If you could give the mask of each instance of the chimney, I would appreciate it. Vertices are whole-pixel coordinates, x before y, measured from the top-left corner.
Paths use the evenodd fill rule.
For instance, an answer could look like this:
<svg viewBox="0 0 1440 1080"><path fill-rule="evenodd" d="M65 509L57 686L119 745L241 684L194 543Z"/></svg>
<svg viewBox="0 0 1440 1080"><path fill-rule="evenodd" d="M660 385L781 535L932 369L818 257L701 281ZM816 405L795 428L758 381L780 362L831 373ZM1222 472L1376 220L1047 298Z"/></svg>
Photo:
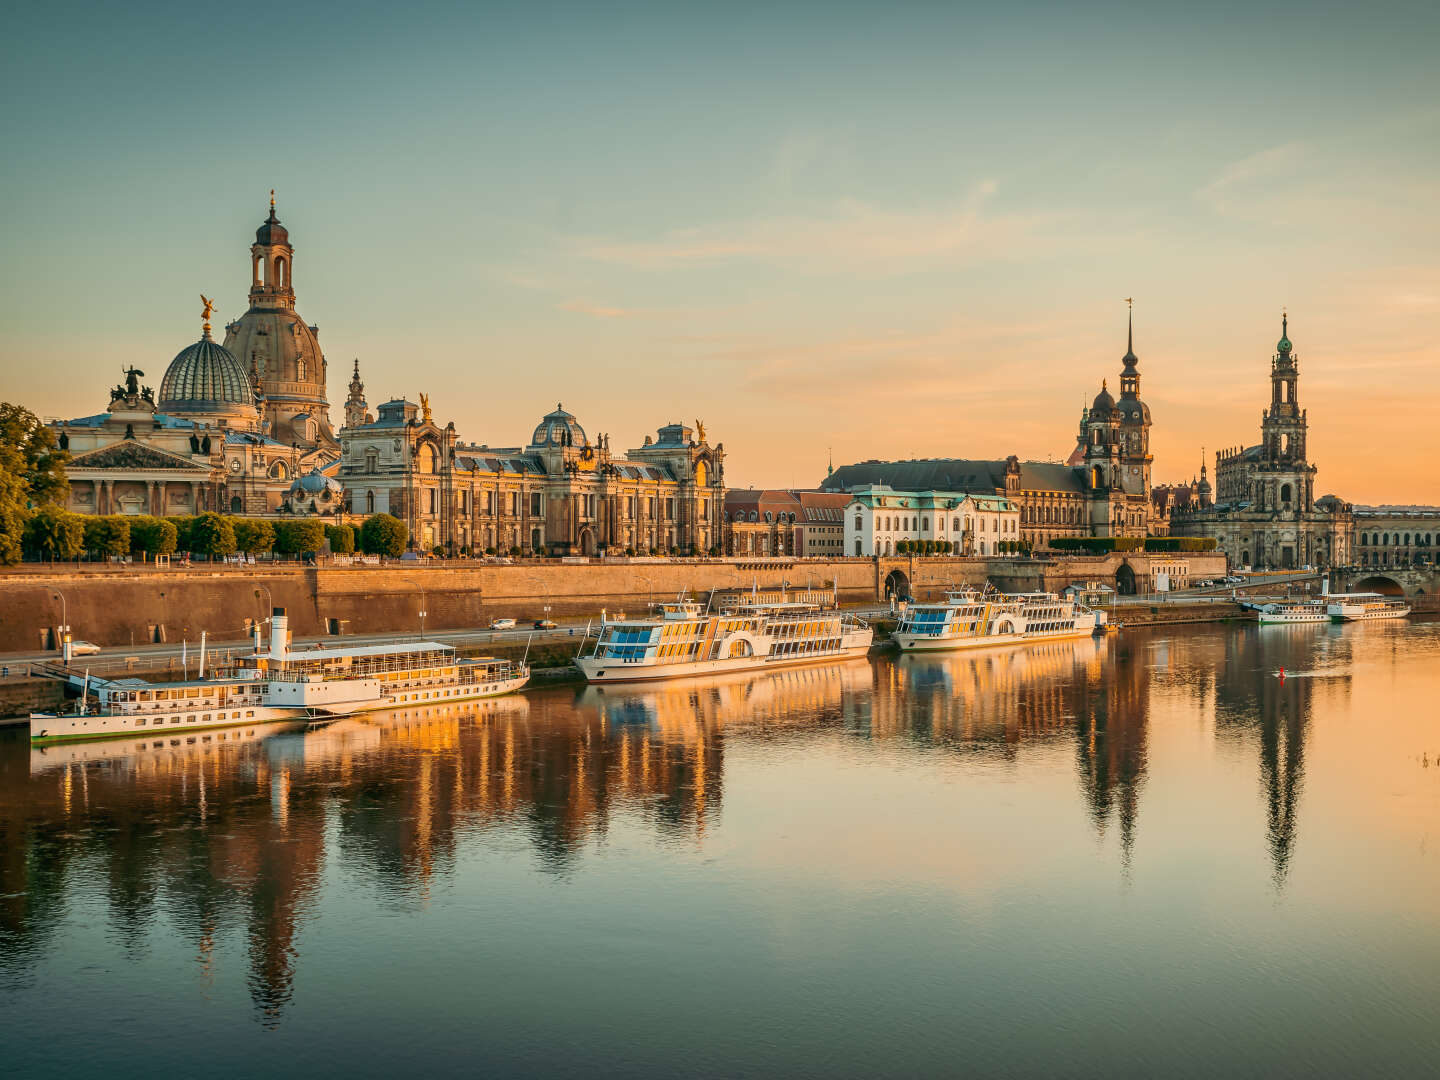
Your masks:
<svg viewBox="0 0 1440 1080"><path fill-rule="evenodd" d="M272 610L270 658L276 660L283 660L287 653L289 637L288 624L285 607L274 607Z"/></svg>

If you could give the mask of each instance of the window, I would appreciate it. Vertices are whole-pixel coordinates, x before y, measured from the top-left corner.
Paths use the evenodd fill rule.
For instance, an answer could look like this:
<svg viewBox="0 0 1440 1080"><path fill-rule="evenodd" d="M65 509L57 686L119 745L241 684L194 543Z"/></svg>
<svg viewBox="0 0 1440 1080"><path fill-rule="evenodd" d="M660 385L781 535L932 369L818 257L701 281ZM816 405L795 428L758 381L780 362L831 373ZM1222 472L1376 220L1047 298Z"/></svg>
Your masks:
<svg viewBox="0 0 1440 1080"><path fill-rule="evenodd" d="M532 516L540 516L542 511L541 504L541 493L535 492L530 495L530 512Z"/></svg>

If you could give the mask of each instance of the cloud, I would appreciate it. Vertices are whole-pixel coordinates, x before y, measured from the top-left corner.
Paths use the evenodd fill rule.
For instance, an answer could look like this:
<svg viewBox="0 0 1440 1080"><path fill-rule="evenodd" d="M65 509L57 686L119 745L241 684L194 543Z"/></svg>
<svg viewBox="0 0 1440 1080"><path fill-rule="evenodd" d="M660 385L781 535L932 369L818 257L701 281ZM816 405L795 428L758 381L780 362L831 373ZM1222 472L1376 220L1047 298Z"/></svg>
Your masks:
<svg viewBox="0 0 1440 1080"><path fill-rule="evenodd" d="M829 213L820 216L773 218L735 224L709 224L673 230L649 241L584 236L571 241L575 254L594 261L651 269L738 260L801 265L822 272L841 272L934 259L973 262L1012 256L1050 243L1053 238L1045 235L1063 220L1058 214L988 215L981 211L998 189L994 180L978 183L957 205L926 212L904 212L880 208L853 200L837 202Z"/></svg>
<svg viewBox="0 0 1440 1080"><path fill-rule="evenodd" d="M631 317L635 312L622 308L600 304L594 301L582 298L563 301L556 306L560 309L586 315L600 319L614 319Z"/></svg>
<svg viewBox="0 0 1440 1080"><path fill-rule="evenodd" d="M1293 141L1254 153L1227 166L1212 180L1196 192L1198 198L1209 205L1215 212L1223 214L1229 212L1231 200L1245 193L1248 188L1252 194L1257 184L1278 174L1292 172L1309 150L1302 142Z"/></svg>

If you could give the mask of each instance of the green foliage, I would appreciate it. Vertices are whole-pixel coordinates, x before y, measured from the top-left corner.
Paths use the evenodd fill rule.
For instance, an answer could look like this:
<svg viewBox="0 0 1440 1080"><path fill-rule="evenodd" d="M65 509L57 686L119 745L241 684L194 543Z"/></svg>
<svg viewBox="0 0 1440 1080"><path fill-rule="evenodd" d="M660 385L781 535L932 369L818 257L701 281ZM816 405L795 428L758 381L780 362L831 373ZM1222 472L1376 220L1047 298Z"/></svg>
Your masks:
<svg viewBox="0 0 1440 1080"><path fill-rule="evenodd" d="M233 553L236 549L236 539L234 529L229 519L214 513L206 513L194 518L189 530L189 550L212 557L221 557Z"/></svg>
<svg viewBox="0 0 1440 1080"><path fill-rule="evenodd" d="M389 514L380 513L369 516L362 524L359 538L361 550L368 554L375 554L390 557L398 557L403 553L408 537L408 530L403 522Z"/></svg>
<svg viewBox="0 0 1440 1080"><path fill-rule="evenodd" d="M23 475L23 455L13 447L0 444L0 563L8 564L19 561L25 545L25 529L28 518L26 485Z"/></svg>
<svg viewBox="0 0 1440 1080"><path fill-rule="evenodd" d="M497 553L495 546L487 546L484 551L485 555L490 556L495 556Z"/></svg>
<svg viewBox="0 0 1440 1080"><path fill-rule="evenodd" d="M197 551L191 533L196 519L193 517L179 516L177 517L168 517L164 519L174 526L176 530L176 551Z"/></svg>
<svg viewBox="0 0 1440 1080"><path fill-rule="evenodd" d="M0 444L19 454L18 466L12 461L8 467L17 469L25 488L25 497L32 506L61 505L69 493L69 483L64 467L71 457L69 453L58 448L54 432L33 413L21 406L0 401Z"/></svg>
<svg viewBox="0 0 1440 1080"><path fill-rule="evenodd" d="M521 548L517 545L510 547L509 552L510 556L515 557L519 557L522 553Z"/></svg>
<svg viewBox="0 0 1440 1080"><path fill-rule="evenodd" d="M53 506L44 506L29 519L24 532L24 549L34 557L50 560L68 560L77 558L83 549L85 537L85 522L81 516Z"/></svg>
<svg viewBox="0 0 1440 1080"><path fill-rule="evenodd" d="M321 521L314 519L295 519L276 522L274 526L274 547L277 552L284 554L310 554L318 551L322 545L325 538L325 527Z"/></svg>
<svg viewBox="0 0 1440 1080"><path fill-rule="evenodd" d="M1114 552L1130 552L1142 550L1145 542L1143 538L1135 537L1056 537L1049 542L1049 546L1052 550L1063 551L1077 551L1092 554L1104 554Z"/></svg>
<svg viewBox="0 0 1440 1080"><path fill-rule="evenodd" d="M268 552L274 549L276 541L275 526L269 521L264 519L242 518L231 518L235 536L236 550L245 553L254 555Z"/></svg>
<svg viewBox="0 0 1440 1080"><path fill-rule="evenodd" d="M177 530L173 522L166 519L142 515L130 519L129 539L132 553L150 557L173 554L177 544Z"/></svg>
<svg viewBox="0 0 1440 1080"><path fill-rule="evenodd" d="M1219 541L1215 538L1185 537L1173 537L1155 537L1147 538L1144 543L1144 550L1148 552L1199 552L1216 550Z"/></svg>
<svg viewBox="0 0 1440 1080"><path fill-rule="evenodd" d="M91 554L104 557L126 555L130 549L130 520L119 516L87 516L84 521L84 546Z"/></svg>
<svg viewBox="0 0 1440 1080"><path fill-rule="evenodd" d="M356 547L356 538L354 529L348 525L328 525L324 527L325 536L329 543L332 554L350 554L354 552ZM468 549L462 549L462 553L468 553Z"/></svg>

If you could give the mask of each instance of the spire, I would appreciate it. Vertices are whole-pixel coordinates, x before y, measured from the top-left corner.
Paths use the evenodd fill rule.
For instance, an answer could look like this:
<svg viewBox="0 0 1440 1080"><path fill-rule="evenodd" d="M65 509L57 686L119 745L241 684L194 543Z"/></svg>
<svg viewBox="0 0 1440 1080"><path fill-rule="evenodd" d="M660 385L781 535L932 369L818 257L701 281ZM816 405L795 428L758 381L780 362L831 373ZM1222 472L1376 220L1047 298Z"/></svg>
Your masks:
<svg viewBox="0 0 1440 1080"><path fill-rule="evenodd" d="M1282 336L1280 340L1277 344L1277 351L1283 358L1288 358L1294 347L1288 337L1288 312L1286 308L1282 307Z"/></svg>

